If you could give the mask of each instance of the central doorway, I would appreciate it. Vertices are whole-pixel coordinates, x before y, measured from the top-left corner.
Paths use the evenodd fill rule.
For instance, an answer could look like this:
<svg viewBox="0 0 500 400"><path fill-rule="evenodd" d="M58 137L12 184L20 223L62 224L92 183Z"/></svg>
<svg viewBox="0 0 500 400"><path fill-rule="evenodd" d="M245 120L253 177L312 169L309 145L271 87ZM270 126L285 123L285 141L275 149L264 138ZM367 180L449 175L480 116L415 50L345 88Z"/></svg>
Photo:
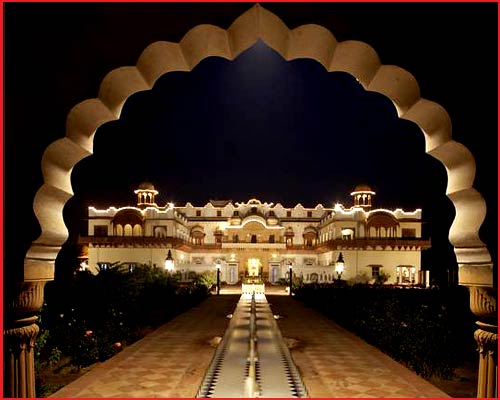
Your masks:
<svg viewBox="0 0 500 400"><path fill-rule="evenodd" d="M250 277L259 277L261 274L261 264L262 266L260 259L256 258L249 258L247 264L247 275Z"/></svg>

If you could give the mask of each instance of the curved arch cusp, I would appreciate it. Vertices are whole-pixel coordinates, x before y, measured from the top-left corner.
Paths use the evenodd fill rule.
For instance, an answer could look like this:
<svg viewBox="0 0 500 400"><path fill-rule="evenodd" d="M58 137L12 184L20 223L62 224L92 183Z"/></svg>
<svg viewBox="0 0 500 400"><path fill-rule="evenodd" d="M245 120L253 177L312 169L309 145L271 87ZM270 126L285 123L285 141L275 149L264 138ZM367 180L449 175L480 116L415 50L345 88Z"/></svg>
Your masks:
<svg viewBox="0 0 500 400"><path fill-rule="evenodd" d="M129 96L137 92L144 90L148 90L151 88L139 71L136 66L127 66L125 67L118 68L108 73L103 80L100 86L98 98L102 101L115 117L119 118L123 105Z"/></svg>
<svg viewBox="0 0 500 400"><path fill-rule="evenodd" d="M289 46L287 53L287 60L291 60L301 58L309 58L318 61L326 69L328 69L332 59L337 43L336 39L330 31L318 25L312 24L303 25L291 31L290 35Z"/></svg>
<svg viewBox="0 0 500 400"><path fill-rule="evenodd" d="M452 124L449 115L443 107L436 103L422 98L411 107L402 117L417 124L424 134L425 140L426 152L428 153L451 139L452 135Z"/></svg>
<svg viewBox="0 0 500 400"><path fill-rule="evenodd" d="M136 66L150 87L153 87L158 78L160 78L163 74L174 71L189 71L190 67L185 59L179 44L163 41L158 41L148 46L142 53L137 62Z"/></svg>
<svg viewBox="0 0 500 400"><path fill-rule="evenodd" d="M382 65L378 70L368 86L368 90L379 92L387 96L395 105L399 116L403 115L406 111L420 99L420 90L416 79L407 71L399 67L391 65Z"/></svg>
<svg viewBox="0 0 500 400"><path fill-rule="evenodd" d="M210 56L216 56L225 58L229 60L233 59L228 36L226 31L214 25L200 25L188 31L179 44L183 55L191 71L200 61Z"/></svg>
<svg viewBox="0 0 500 400"><path fill-rule="evenodd" d="M94 135L99 126L104 123L117 119L101 101L102 100L96 98L86 100L78 104L71 109L66 120L66 136L84 149L89 153L93 153L93 143Z"/></svg>
<svg viewBox="0 0 500 400"><path fill-rule="evenodd" d="M376 74L381 65L378 55L373 48L364 42L354 41L344 41L337 44L331 63L328 68L328 72L339 71L346 72L354 76L366 90L367 89L371 81Z"/></svg>

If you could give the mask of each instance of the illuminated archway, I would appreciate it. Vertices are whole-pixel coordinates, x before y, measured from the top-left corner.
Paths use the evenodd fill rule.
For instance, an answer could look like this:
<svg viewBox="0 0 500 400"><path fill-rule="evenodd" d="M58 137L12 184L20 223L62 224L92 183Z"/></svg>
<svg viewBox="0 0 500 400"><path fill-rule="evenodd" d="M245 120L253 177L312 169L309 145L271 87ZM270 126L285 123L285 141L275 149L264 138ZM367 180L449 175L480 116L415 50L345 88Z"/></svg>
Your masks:
<svg viewBox="0 0 500 400"><path fill-rule="evenodd" d="M35 196L34 209L43 233L32 244L25 257L24 270L25 281L52 280L54 273L54 261L68 234L63 218L63 207L73 194L70 177L72 168L83 158L92 154L94 133L101 124L119 118L124 104L129 96L139 91L151 89L158 78L171 71L190 71L202 60L210 56L217 56L232 60L260 39L287 60L309 58L317 61L328 71L342 71L353 75L366 90L378 92L388 97L395 106L399 117L415 122L424 134L427 153L441 161L447 170L448 181L446 193L455 206L456 215L449 234L460 268L460 283L491 288L493 283L491 258L487 246L479 239L479 229L486 215L486 205L482 196L472 186L475 175L475 161L468 149L452 139L450 118L444 108L438 104L422 98L417 82L411 74L397 66L382 65L375 50L365 43L357 41L338 42L329 30L317 25L303 25L291 30L276 16L259 5L255 5L237 19L227 30L211 25L199 25L189 31L179 43L155 42L144 50L135 66L122 67L109 72L101 83L98 98L86 100L76 105L68 114L65 137L54 142L46 149L42 161L44 183Z"/></svg>
<svg viewBox="0 0 500 400"><path fill-rule="evenodd" d="M448 234L459 264L459 282L471 288L471 307L481 321L475 335L480 351L480 386L477 397L491 397L496 387L495 362L492 355L497 349L496 318L496 295L490 294L493 283L493 267L488 249L479 238L479 230L486 214L486 205L482 196L472 187L475 175L475 161L468 149L452 139L450 119L445 109L438 104L420 97L419 85L411 74L397 66L382 65L375 50L365 43L356 41L338 42L329 30L317 25L303 25L291 30L275 15L258 5L241 15L227 30L211 25L199 25L188 32L179 43L155 42L144 50L135 66L122 67L108 73L101 83L98 97L86 100L74 106L67 116L65 136L49 145L42 158L43 184L35 195L33 207L41 228L41 235L32 244L24 259L24 281L19 293L8 305L15 313L15 323L4 334L5 342L22 351L9 352L7 359L8 397L34 397L33 344L37 334L36 313L43 304L43 282L54 279L54 262L68 234L63 218L63 208L73 193L71 183L71 170L78 162L93 153L93 136L100 125L119 118L123 105L132 94L152 88L159 77L173 71L190 71L202 60L213 55L232 60L260 40L287 60L310 58L321 64L327 72L342 71L355 77L365 90L381 93L390 99L395 106L399 117L415 122L424 134L427 153L438 159L445 167L448 179L446 194L455 206L456 216ZM285 235L291 242L294 233L286 231Z"/></svg>

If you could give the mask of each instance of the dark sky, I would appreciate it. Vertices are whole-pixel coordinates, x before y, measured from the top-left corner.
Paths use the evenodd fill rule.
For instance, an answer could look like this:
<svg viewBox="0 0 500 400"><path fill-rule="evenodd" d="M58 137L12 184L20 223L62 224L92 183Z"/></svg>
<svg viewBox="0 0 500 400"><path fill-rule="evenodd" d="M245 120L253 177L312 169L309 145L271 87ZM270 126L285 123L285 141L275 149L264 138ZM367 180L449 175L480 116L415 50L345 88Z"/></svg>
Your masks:
<svg viewBox="0 0 500 400"><path fill-rule="evenodd" d="M424 263L453 265L453 252L446 238L455 210L445 195L446 172L440 163L424 152L424 139L419 129L410 122L398 119L390 100L376 93L366 92L351 76L341 73L327 73L319 63L308 59L288 62L261 42L232 61L219 58L204 59L191 73L179 72L164 75L151 91L136 94L127 101L120 120L103 125L95 135L94 154L78 164L71 175L75 195L64 210L72 240L82 229L87 205L134 204L133 190L142 180L151 180L160 191L159 202L205 204L210 198L245 201L253 197L291 207L300 201L304 206L331 205L337 201L350 205L349 193L357 183L367 183L376 191L375 206L424 209L425 228L436 250ZM6 212L6 259L17 265L40 230L31 209L34 195L42 183L40 161L46 145L63 136L67 111L80 101L96 96L101 79L113 68L134 64L144 48L155 40L179 41L189 29L204 22L226 28L253 3L185 4L152 3L72 4L36 4L6 3L5 10L5 196ZM323 4L261 3L292 28L307 23L316 23L332 31L338 40L361 40L373 46L384 64L394 64L406 69L417 78L423 97L443 105L453 120L453 138L467 146L477 158L476 188L485 196L489 209L481 234L496 261L497 229L497 4L382 4L331 3ZM24 232L21 239L9 232Z"/></svg>

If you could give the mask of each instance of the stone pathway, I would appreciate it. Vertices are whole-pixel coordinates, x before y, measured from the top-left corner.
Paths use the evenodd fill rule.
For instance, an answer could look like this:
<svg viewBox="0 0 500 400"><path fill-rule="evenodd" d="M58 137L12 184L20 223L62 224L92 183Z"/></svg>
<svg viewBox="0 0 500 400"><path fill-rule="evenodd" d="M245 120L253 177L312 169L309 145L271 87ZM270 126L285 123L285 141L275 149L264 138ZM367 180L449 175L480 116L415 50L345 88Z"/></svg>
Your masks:
<svg viewBox="0 0 500 400"><path fill-rule="evenodd" d="M211 297L198 306L169 322L109 360L95 367L82 377L53 394L53 398L151 398L155 397L172 398L195 398L215 352L217 339L222 337L229 323L226 315L233 312L239 299L239 293ZM289 296L281 296L266 289L266 296L274 314L282 315L278 322L283 337L292 345L291 352L310 397L319 398L443 398L449 396L365 342Z"/></svg>
<svg viewBox="0 0 500 400"><path fill-rule="evenodd" d="M198 306L179 316L125 349L117 355L92 369L85 375L50 396L56 398L178 398L195 398L204 375L212 359L219 338L223 336L229 322L225 315L232 313L240 296L235 294L225 296L212 296Z"/></svg>
<svg viewBox="0 0 500 400"><path fill-rule="evenodd" d="M269 302L274 314L282 315L278 322L282 335L289 343L292 356L299 370L310 397L317 398L441 398L451 397L369 344L342 328L319 313L307 307L293 298L281 296L267 296Z"/></svg>

